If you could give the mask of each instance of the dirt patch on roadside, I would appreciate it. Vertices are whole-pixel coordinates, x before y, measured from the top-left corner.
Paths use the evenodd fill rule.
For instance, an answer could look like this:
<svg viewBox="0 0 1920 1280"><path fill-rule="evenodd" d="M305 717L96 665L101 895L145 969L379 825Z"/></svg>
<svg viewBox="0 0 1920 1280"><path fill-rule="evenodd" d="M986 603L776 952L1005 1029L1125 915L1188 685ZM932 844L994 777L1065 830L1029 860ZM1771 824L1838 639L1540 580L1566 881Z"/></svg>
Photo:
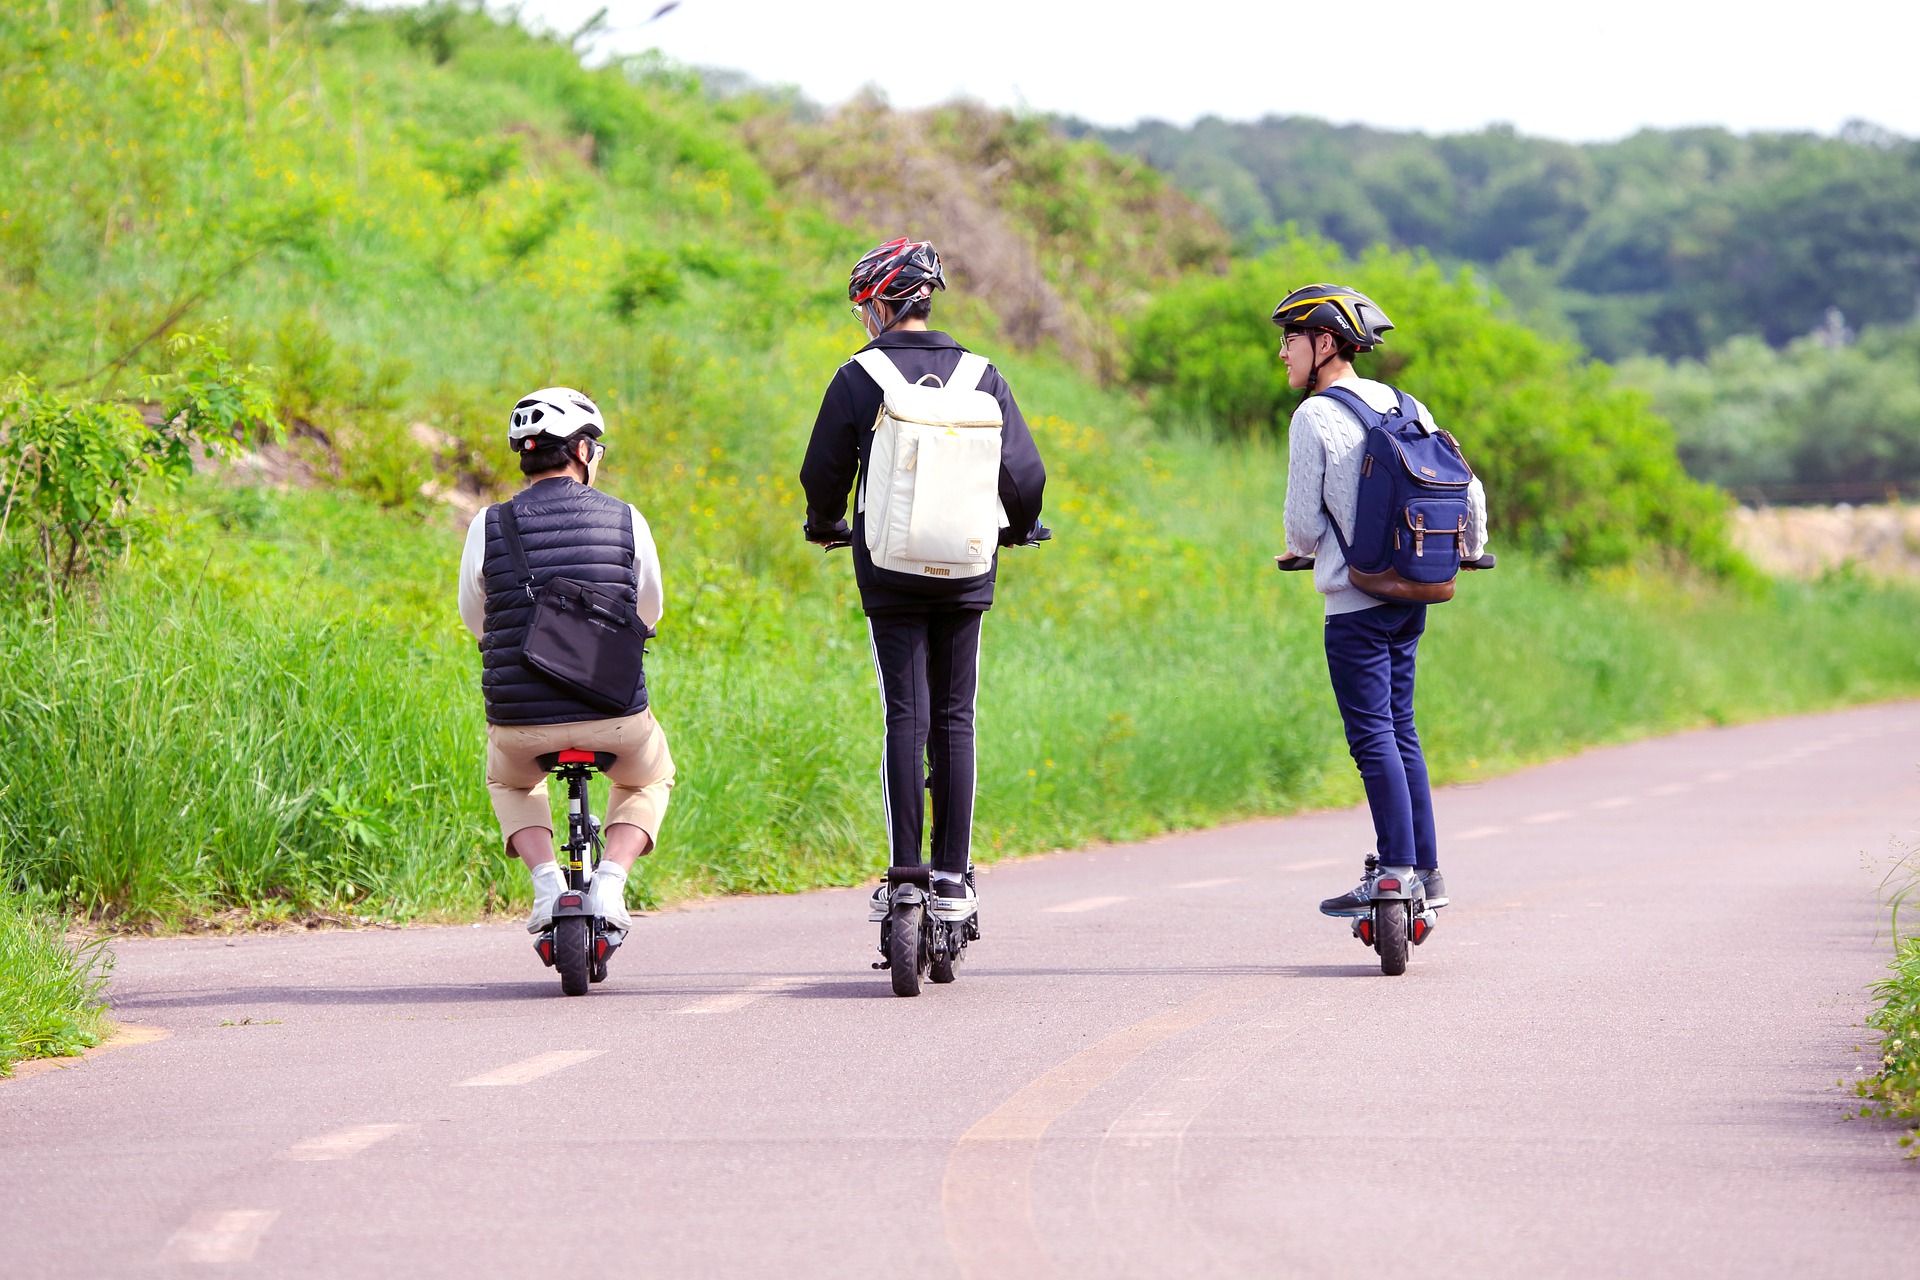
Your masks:
<svg viewBox="0 0 1920 1280"><path fill-rule="evenodd" d="M1829 507L1791 507L1741 508L1736 515L1734 529L1737 546L1761 568L1775 575L1810 578L1849 564L1872 576L1920 581L1920 505L1894 504L1852 506L1841 504Z"/></svg>

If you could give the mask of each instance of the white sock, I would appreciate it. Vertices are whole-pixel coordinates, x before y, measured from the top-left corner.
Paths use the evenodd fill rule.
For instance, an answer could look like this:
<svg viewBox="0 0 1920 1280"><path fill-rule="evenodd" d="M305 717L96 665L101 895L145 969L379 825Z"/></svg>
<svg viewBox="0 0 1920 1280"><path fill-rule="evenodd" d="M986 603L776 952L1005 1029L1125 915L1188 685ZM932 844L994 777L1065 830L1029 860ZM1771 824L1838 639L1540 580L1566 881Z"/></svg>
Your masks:
<svg viewBox="0 0 1920 1280"><path fill-rule="evenodd" d="M611 862L602 862L594 869L592 886L594 907L615 926L621 928L629 927L631 921L624 902L624 887L628 878L627 869Z"/></svg>

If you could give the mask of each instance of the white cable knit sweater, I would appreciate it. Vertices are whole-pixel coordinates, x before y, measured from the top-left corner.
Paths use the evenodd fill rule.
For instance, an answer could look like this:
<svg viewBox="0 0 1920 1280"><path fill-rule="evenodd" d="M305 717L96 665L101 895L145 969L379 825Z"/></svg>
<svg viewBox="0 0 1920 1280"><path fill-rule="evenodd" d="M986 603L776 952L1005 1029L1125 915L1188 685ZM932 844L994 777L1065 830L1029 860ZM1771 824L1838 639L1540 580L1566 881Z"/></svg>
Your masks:
<svg viewBox="0 0 1920 1280"><path fill-rule="evenodd" d="M1365 451L1366 431L1352 412L1331 397L1313 396L1305 400L1290 419L1289 474L1284 509L1286 543L1290 554L1315 556L1314 584L1324 597L1327 616L1363 610L1383 603L1350 585L1345 557L1326 524L1329 509L1339 521L1343 535L1351 532L1356 515L1361 463ZM1487 514L1484 489L1476 477L1469 486L1470 518L1462 549L1464 558L1474 558L1486 550ZM1356 392L1369 406L1384 413L1398 403L1392 388L1370 379L1346 378L1333 383ZM1429 431L1437 429L1428 410L1421 404L1418 415Z"/></svg>

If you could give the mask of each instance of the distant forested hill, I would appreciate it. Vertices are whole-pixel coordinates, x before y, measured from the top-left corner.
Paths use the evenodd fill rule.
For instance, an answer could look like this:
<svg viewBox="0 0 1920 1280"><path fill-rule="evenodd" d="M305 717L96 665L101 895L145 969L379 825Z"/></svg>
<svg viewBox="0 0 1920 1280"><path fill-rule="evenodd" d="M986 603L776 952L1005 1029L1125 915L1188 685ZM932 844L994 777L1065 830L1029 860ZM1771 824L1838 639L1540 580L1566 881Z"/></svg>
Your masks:
<svg viewBox="0 0 1920 1280"><path fill-rule="evenodd" d="M1060 131L1140 155L1206 204L1249 246L1267 244L1288 221L1356 251L1378 243L1424 248L1441 259L1482 264L1520 311L1539 324L1563 323L1602 358L1647 351L1668 356L1700 356L1735 334L1759 334L1776 345L1820 327L1828 307L1838 307L1852 326L1904 323L1914 317L1920 293L1920 143L1861 123L1831 138L1805 134L1736 135L1720 129L1649 130L1615 143L1575 145L1521 136L1505 125L1458 136L1396 133L1299 117L1273 117L1245 124L1206 118L1188 129L1150 121L1119 131L1063 120Z"/></svg>

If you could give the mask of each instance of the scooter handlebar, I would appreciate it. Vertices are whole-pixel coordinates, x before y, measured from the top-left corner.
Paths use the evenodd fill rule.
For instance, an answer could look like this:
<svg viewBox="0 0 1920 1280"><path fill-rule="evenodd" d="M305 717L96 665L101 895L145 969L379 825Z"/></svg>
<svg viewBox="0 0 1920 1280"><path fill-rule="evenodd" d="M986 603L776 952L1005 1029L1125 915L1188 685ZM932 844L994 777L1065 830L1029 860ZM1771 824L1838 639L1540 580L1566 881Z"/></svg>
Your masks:
<svg viewBox="0 0 1920 1280"><path fill-rule="evenodd" d="M1276 567L1281 572L1311 571L1315 566L1315 558L1310 556L1284 555L1275 557ZM1481 556L1461 561L1461 568L1465 571L1482 571L1495 569L1497 562L1496 555L1484 552Z"/></svg>

